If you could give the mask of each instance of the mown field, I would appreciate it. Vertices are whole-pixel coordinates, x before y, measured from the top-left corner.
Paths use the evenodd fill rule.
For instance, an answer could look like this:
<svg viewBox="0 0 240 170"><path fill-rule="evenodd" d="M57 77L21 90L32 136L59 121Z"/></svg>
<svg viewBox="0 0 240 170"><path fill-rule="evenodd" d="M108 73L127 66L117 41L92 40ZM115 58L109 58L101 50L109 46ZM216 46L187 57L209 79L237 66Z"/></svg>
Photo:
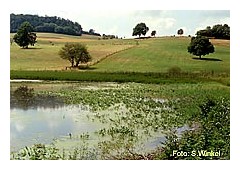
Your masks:
<svg viewBox="0 0 240 170"><path fill-rule="evenodd" d="M230 66L229 47L229 42L216 40L213 40L213 44L215 44L216 52L213 54L206 56L206 60L198 60L198 58L193 59L193 56L187 52L187 47L190 42L190 38L171 38L160 38L144 40L139 40L139 45L136 47L126 51L119 53L115 55L111 56L102 62L96 65L96 70L103 71L135 71L137 70L143 72L166 72L170 69L175 67L179 67L182 71L189 72L206 72L229 73Z"/></svg>
<svg viewBox="0 0 240 170"><path fill-rule="evenodd" d="M80 37L54 34L38 33L38 42L35 46L25 50L20 48L14 43L10 46L11 55L10 59L11 65L11 70L64 70L66 66L70 65L67 61L63 60L59 57L58 52L63 45L67 42L80 42L86 44L93 58L92 64L95 64L86 71L105 72L168 72L169 69L176 67L180 68L182 70L180 71L197 73L202 72L209 72L229 74L230 72L230 42L226 40L211 40L215 46L215 53L208 55L205 60L199 60L187 52L187 47L190 42L190 38L182 37L173 37L157 38L138 40L128 39L124 40L120 39L116 40L99 40L95 37L85 36ZM106 57L106 59L97 64L94 63Z"/></svg>
<svg viewBox="0 0 240 170"><path fill-rule="evenodd" d="M70 42L78 42L86 44L91 55L93 59L90 64L92 64L100 60L108 55L133 47L136 43L132 40L125 40L127 41L119 40L109 40L107 41L103 40L99 40L95 37L85 35L80 37L76 36L71 36L54 34L42 33L37 33L38 38L35 46L30 46L29 49L22 49L14 43L10 47L11 54L10 61L10 69L13 70L65 70L66 67L70 65L68 61L64 60L59 57L58 52L64 45L65 43ZM11 33L11 38L13 35Z"/></svg>

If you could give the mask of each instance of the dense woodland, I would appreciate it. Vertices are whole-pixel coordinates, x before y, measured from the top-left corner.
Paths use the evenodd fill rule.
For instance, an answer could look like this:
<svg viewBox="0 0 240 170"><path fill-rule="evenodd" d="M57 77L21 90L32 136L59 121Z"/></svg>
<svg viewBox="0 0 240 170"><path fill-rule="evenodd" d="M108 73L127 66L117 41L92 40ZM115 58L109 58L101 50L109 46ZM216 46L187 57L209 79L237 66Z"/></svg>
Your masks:
<svg viewBox="0 0 240 170"><path fill-rule="evenodd" d="M100 34L96 33L91 29L88 31L83 31L82 27L79 23L71 21L72 20L62 18L55 16L43 16L33 15L25 14L27 15L19 14L10 14L10 32L13 33L17 32L17 31L22 23L26 21L28 21L33 27L35 32L41 32L58 33L72 35L76 35L89 34L98 36L102 36Z"/></svg>
<svg viewBox="0 0 240 170"><path fill-rule="evenodd" d="M207 29L201 30L200 30L195 34L203 36L216 38L219 39L225 39L230 40L230 28L227 24L221 25L223 24L216 24L218 25L214 25L212 28L209 26L205 28Z"/></svg>

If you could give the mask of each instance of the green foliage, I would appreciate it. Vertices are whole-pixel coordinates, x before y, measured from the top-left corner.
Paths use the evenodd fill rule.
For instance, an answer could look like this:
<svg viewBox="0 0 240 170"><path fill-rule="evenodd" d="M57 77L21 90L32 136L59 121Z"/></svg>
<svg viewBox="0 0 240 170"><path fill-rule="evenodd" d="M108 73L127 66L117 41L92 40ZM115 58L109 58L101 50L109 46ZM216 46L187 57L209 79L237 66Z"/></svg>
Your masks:
<svg viewBox="0 0 240 170"><path fill-rule="evenodd" d="M138 36L141 37L139 36L144 35L145 37L146 33L150 30L149 29L146 25L145 23L140 23L136 25L134 29L133 27L133 31L132 36Z"/></svg>
<svg viewBox="0 0 240 170"><path fill-rule="evenodd" d="M32 33L33 29L32 25L28 22L23 22L25 23L22 23L16 34L15 34L13 38L14 42L16 42L19 46L24 48L28 48L29 45L35 46L34 45L36 42L36 37L37 39L36 33Z"/></svg>
<svg viewBox="0 0 240 170"><path fill-rule="evenodd" d="M11 14L10 17L10 32L16 32L19 28L21 24L25 21L30 22L36 32L44 32L59 33L73 35L81 35L82 33L82 28L80 24L76 22L71 21L67 19L66 21L66 19L55 16L52 17L48 16L44 16L44 17L36 15L31 15L15 14Z"/></svg>
<svg viewBox="0 0 240 170"><path fill-rule="evenodd" d="M200 57L200 59L202 55L203 56L207 55L211 53L214 53L214 47L207 37L197 36L198 37L193 37L192 36L191 41L188 47L188 52L192 54Z"/></svg>
<svg viewBox="0 0 240 170"><path fill-rule="evenodd" d="M178 35L182 35L184 33L183 29L179 29L177 32Z"/></svg>
<svg viewBox="0 0 240 170"><path fill-rule="evenodd" d="M218 25L214 25L212 28L209 26L205 28L207 29L197 31L196 35L199 35L209 37L213 37L219 39L225 39L229 40L230 38L230 27L226 24L223 25L219 24Z"/></svg>
<svg viewBox="0 0 240 170"><path fill-rule="evenodd" d="M154 36L154 38L156 34L156 30L154 30L151 32L151 36Z"/></svg>
<svg viewBox="0 0 240 170"><path fill-rule="evenodd" d="M164 159L230 159L230 104L229 99L222 98L217 100L208 99L205 103L199 106L201 111L200 114L197 114L195 119L192 123L192 129L188 130L183 133L181 137L177 136L176 133L169 133L166 141L164 145L163 153L157 158ZM209 151L220 152L220 156L205 156L198 153L202 151ZM173 150L187 152L189 156L181 156L173 155Z"/></svg>
<svg viewBox="0 0 240 170"><path fill-rule="evenodd" d="M150 153L141 148L142 143L153 137L157 137L162 136L162 131L166 131L173 130L186 125L200 127L192 135L189 131L189 135L183 140L188 141L189 145L194 144L199 140L203 141L204 137L200 138L199 136L201 125L201 120L211 123L212 114L218 116L222 109L215 109L218 105L216 102L198 106L212 96L216 98L229 96L229 88L218 83L199 83L194 84L180 83L176 84L174 83L157 85L155 84L143 84L133 83L119 84L115 83L111 84L91 83L54 83L53 87L59 86L60 90L52 90L52 84L48 82L41 82L44 92L39 92L39 95L48 94L56 96L60 96L65 100L65 104L79 104L89 106L91 114L88 114L88 119L97 123L104 125L96 131L98 140L95 146L88 143L94 139L91 133L85 133L78 135L77 139L74 135L71 140L80 140L82 141L69 150L60 151L57 153L63 153L60 159L174 159L159 154L165 152L165 155L171 156L172 150L154 150L155 154ZM171 136L167 136L168 144L169 148L179 149L179 143L185 144L176 140L179 136L173 132ZM205 110L212 113L206 121L203 118L205 114L201 114L201 110ZM222 121L223 115L216 119ZM86 84L91 89L86 89ZM90 86L95 86L93 91ZM201 141L198 148L201 149ZM51 91L44 91L49 88ZM223 100L223 103L230 101ZM214 133L218 135L223 133ZM185 146L186 151L188 145ZM215 110L216 114L212 111Z"/></svg>
<svg viewBox="0 0 240 170"><path fill-rule="evenodd" d="M71 62L71 67L78 67L80 63L86 63L90 61L91 59L90 53L88 52L87 48L84 44L76 43L66 43L64 47L59 51L59 54L62 59L69 60L70 64ZM74 64L75 62L75 66Z"/></svg>
<svg viewBox="0 0 240 170"><path fill-rule="evenodd" d="M16 153L12 153L11 158L11 159L22 160L56 160L61 159L61 155L58 153L58 149L54 146L48 146L48 147L43 144L35 144L31 147L26 147L22 149L18 152Z"/></svg>

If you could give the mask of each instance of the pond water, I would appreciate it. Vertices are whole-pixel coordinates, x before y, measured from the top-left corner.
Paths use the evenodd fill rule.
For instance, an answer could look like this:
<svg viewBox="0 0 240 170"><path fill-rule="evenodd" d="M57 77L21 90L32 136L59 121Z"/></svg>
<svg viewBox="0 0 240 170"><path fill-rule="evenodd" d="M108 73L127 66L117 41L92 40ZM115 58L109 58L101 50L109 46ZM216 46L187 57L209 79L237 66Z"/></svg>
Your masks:
<svg viewBox="0 0 240 170"><path fill-rule="evenodd" d="M86 115L91 114L86 106L76 105L71 105L69 106L62 106L53 108L41 107L25 109L17 108L11 108L11 114L10 118L11 122L10 124L11 138L11 151L15 151L26 146L30 146L34 144L39 143L50 144L55 139L63 137L70 137L70 133L73 135L77 133L78 134L89 132L93 132L100 127L96 122L89 121Z"/></svg>

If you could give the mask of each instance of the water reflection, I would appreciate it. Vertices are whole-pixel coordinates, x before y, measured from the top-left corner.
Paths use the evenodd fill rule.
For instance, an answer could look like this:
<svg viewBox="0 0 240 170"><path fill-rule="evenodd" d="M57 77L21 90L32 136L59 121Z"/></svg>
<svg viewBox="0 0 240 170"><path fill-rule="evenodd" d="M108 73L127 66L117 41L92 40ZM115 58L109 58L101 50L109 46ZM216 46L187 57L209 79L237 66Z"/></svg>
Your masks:
<svg viewBox="0 0 240 170"><path fill-rule="evenodd" d="M48 144L52 142L54 138L65 137L69 137L68 134L70 133L74 135L86 132L94 132L97 128L97 124L92 122L87 119L86 114L90 114L89 111L82 109L84 107L78 106L62 106L64 107L52 108L46 108L41 107L30 109L25 110L17 108L11 108L11 122L10 126L11 136L11 151L17 150L23 147L32 145L36 143L43 143Z"/></svg>
<svg viewBox="0 0 240 170"><path fill-rule="evenodd" d="M64 106L64 100L59 97L48 95L35 95L34 93L34 89L26 86L21 86L11 93L10 91L10 108L12 109L17 108L26 110L32 108L37 108L41 107L48 108L56 108Z"/></svg>

